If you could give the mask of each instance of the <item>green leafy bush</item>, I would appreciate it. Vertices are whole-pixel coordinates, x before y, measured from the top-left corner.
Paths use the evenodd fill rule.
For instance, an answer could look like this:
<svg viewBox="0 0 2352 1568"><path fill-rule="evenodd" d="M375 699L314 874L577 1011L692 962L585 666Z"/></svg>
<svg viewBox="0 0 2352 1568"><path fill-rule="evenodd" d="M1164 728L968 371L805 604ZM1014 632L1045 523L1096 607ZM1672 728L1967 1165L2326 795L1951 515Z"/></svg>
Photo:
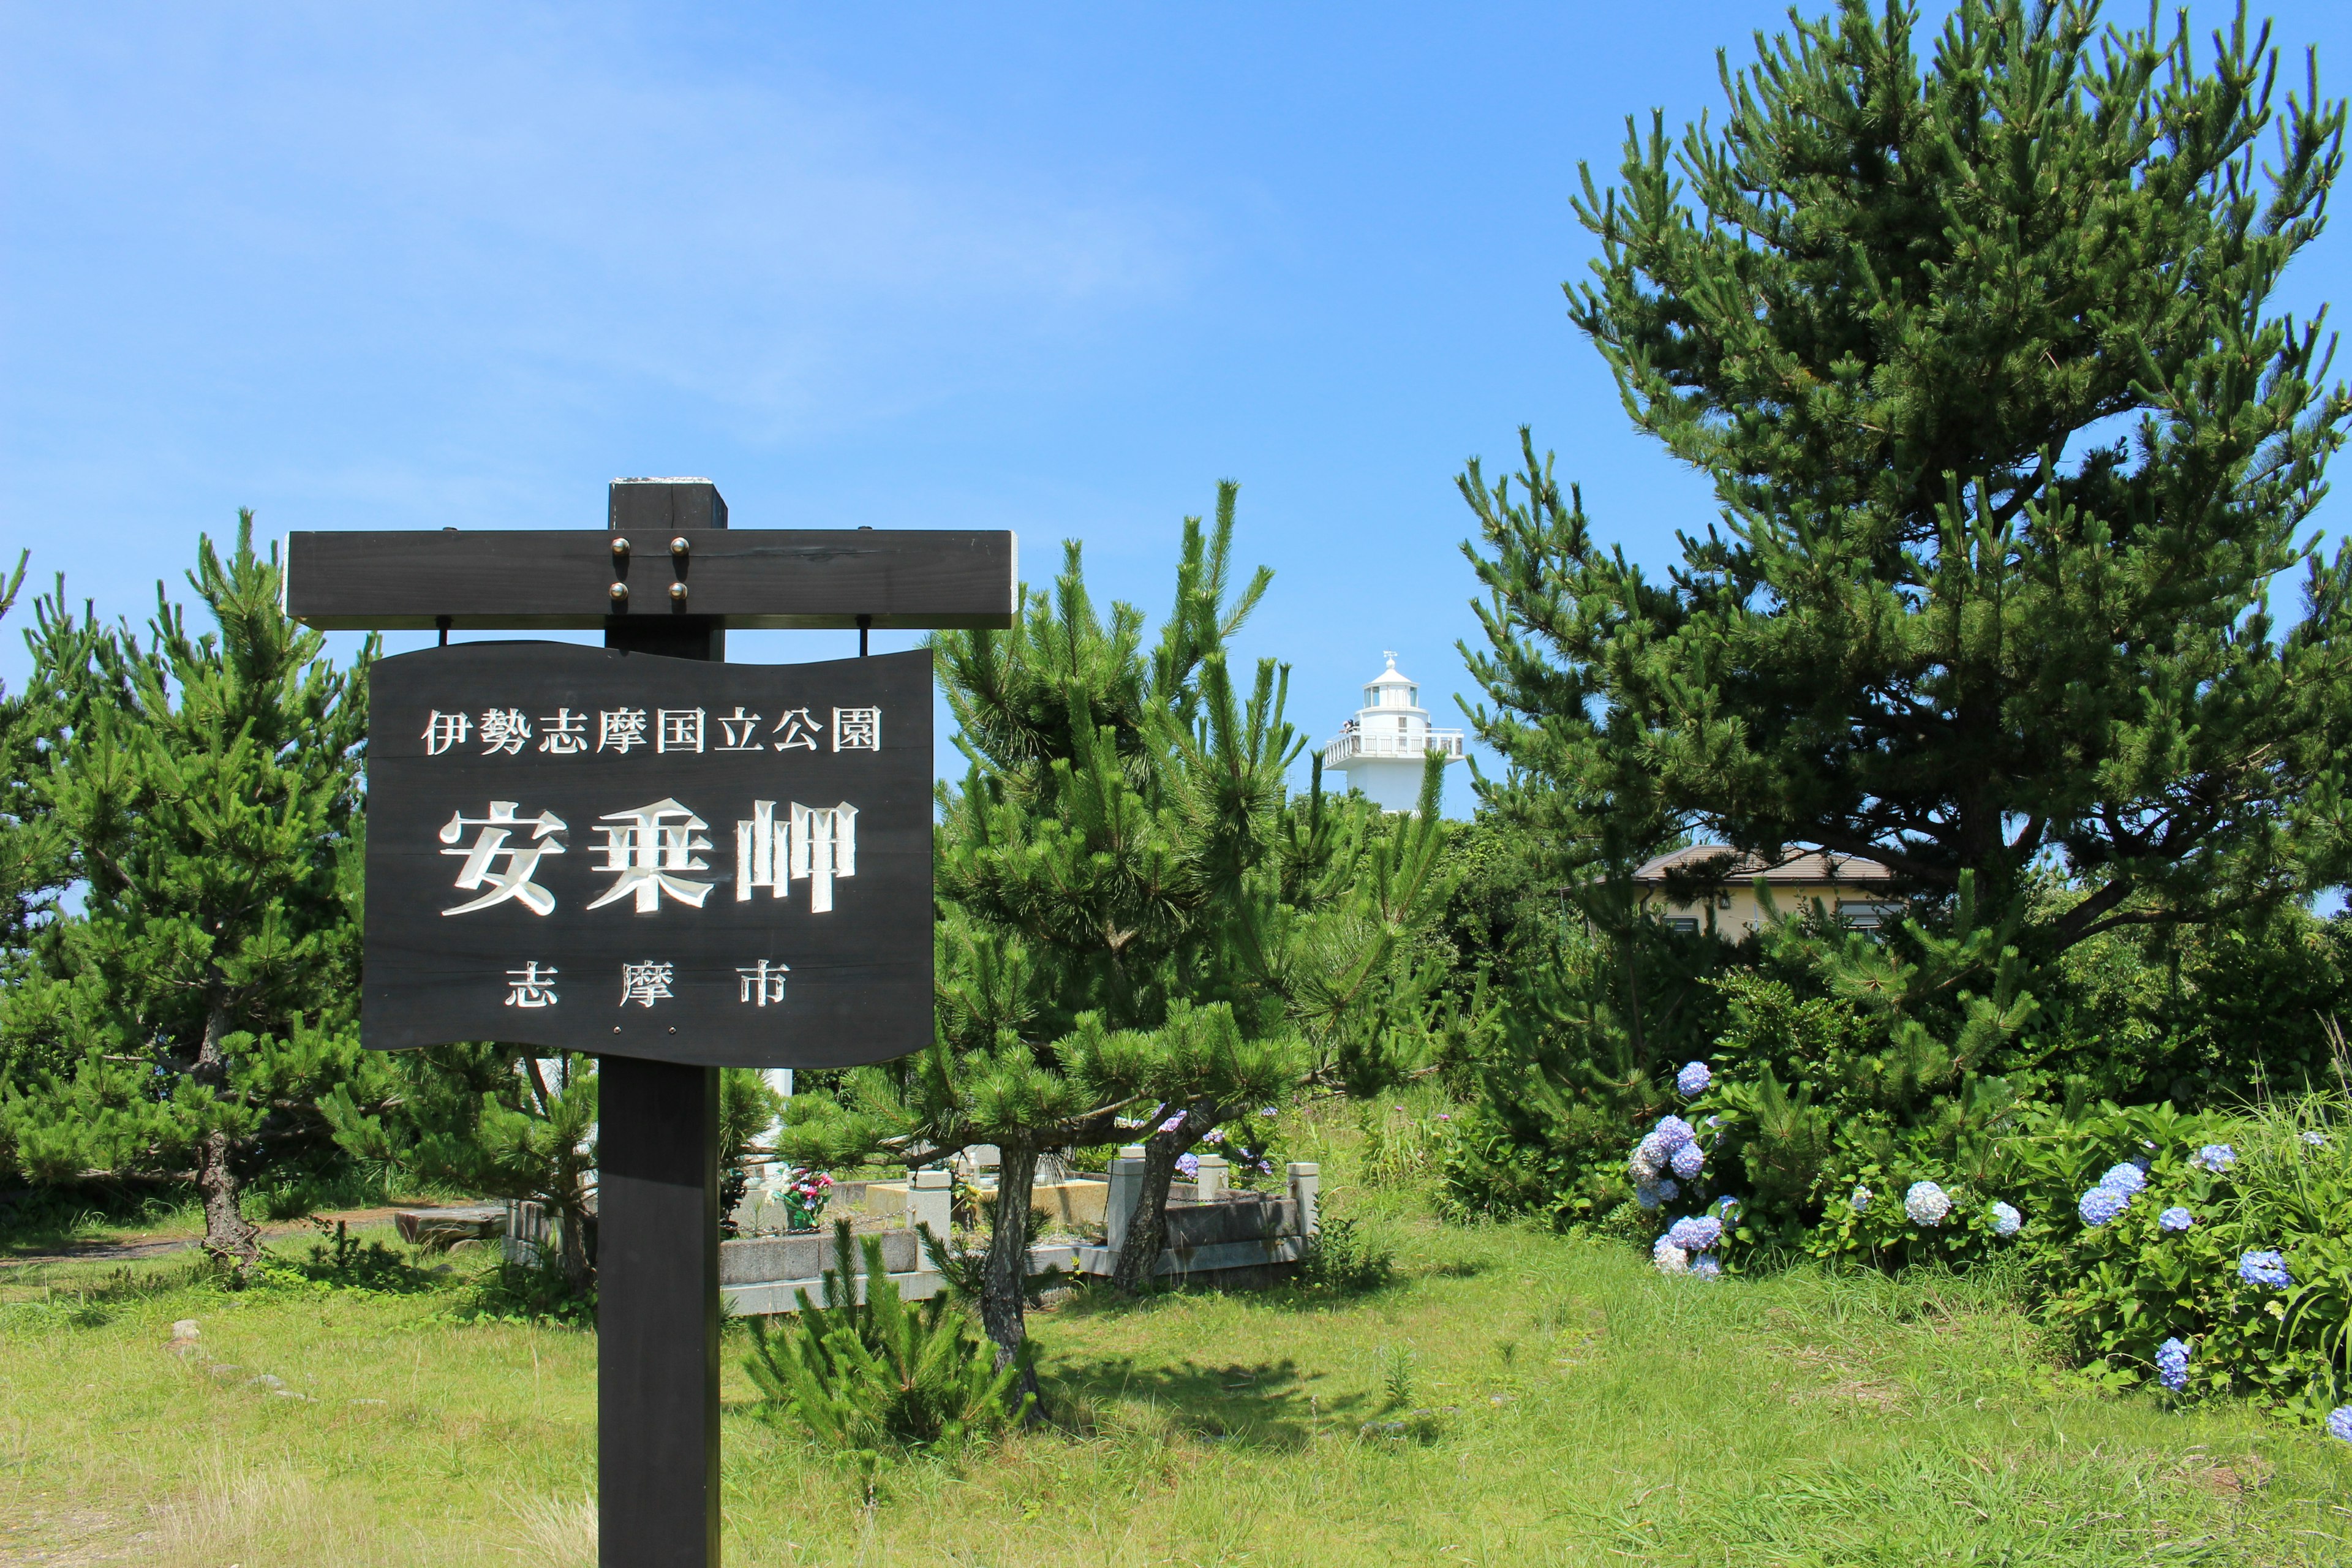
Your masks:
<svg viewBox="0 0 2352 1568"><path fill-rule="evenodd" d="M2315 1417L2342 1401L2352 1385L2352 1138L2342 1098L2316 1096L2240 1118L2180 1116L2168 1108L2101 1108L2096 1114L2042 1131L2020 1150L2041 1196L2025 1242L2046 1320L2065 1332L2080 1355L2103 1362L2117 1383L2157 1378L2158 1349L2178 1339L2188 1352L2182 1394L2252 1393ZM2126 1195L2114 1217L2095 1225L2084 1199L2107 1172L2145 1161L2144 1188ZM2241 1271L2247 1255L2276 1253L2289 1285L2263 1284L2262 1264ZM2229 1150L2229 1156L2199 1157L2207 1147Z"/></svg>
<svg viewBox="0 0 2352 1568"><path fill-rule="evenodd" d="M1339 1294L1365 1293L1387 1286L1394 1277L1395 1251L1361 1232L1356 1221L1347 1216L1327 1215L1321 1218L1318 1233L1308 1238L1300 1271L1302 1280L1310 1286Z"/></svg>
<svg viewBox="0 0 2352 1568"><path fill-rule="evenodd" d="M971 1333L966 1316L942 1294L913 1309L903 1302L883 1260L879 1237L864 1239L863 1302L848 1221L835 1222L836 1267L824 1272L825 1306L813 1303L805 1289L798 1292L799 1318L793 1330L772 1333L764 1319L751 1320L754 1351L745 1363L772 1418L790 1414L822 1443L872 1460L887 1448L945 1448L1028 1415L1034 1395L1011 1396L1013 1384L1026 1369L1019 1360L996 1367L994 1346Z"/></svg>

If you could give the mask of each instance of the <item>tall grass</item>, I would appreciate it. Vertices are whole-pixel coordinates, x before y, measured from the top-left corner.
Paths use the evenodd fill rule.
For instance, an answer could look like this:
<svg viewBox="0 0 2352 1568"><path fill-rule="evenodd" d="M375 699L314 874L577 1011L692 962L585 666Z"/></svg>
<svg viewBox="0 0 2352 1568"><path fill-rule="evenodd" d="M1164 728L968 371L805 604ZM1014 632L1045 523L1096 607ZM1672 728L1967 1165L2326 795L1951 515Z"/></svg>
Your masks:
<svg viewBox="0 0 2352 1568"><path fill-rule="evenodd" d="M1440 1226L1400 1196L1382 1220L1402 1246L1399 1282L1375 1293L1169 1294L1129 1304L1090 1292L1034 1316L1052 1420L945 1463L889 1466L869 1508L857 1474L755 1414L740 1339L726 1352L727 1559L730 1564L1252 1564L1255 1568L1392 1568L1396 1563L1728 1565L2352 1562L2352 1448L2232 1403L2178 1410L2104 1392L2054 1363L2004 1276L1844 1277L1809 1268L1715 1285L1658 1277L1633 1252L1508 1226ZM163 1563L513 1564L593 1560L594 1338L583 1331L451 1321L466 1278L415 1297L266 1286L230 1295L184 1267L139 1287L100 1279L81 1300L71 1270L0 1279L0 1552ZM1332 1129L1327 1179L1359 1158L1351 1110ZM167 1353L172 1321L201 1323L194 1351ZM1391 1201L1342 1184L1341 1202Z"/></svg>

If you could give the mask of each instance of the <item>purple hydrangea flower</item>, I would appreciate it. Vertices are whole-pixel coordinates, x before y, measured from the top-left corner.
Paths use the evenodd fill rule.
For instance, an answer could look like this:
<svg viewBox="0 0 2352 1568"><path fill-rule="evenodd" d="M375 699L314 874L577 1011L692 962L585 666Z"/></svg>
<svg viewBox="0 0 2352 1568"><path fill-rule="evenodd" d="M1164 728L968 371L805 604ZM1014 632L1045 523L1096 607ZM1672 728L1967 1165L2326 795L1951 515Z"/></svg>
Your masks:
<svg viewBox="0 0 2352 1568"><path fill-rule="evenodd" d="M1717 1212L1722 1222L1727 1226L1735 1222L1741 1212L1743 1206L1740 1201L1735 1197L1725 1197L1718 1202Z"/></svg>
<svg viewBox="0 0 2352 1568"><path fill-rule="evenodd" d="M2126 1163L2114 1165L2103 1174L2097 1184L2127 1194L2135 1194L2144 1189L2147 1184L2145 1172L2136 1163Z"/></svg>
<svg viewBox="0 0 2352 1568"><path fill-rule="evenodd" d="M1696 1135L1695 1131L1689 1123L1679 1117L1669 1114L1659 1121L1653 1134L1668 1154L1693 1141Z"/></svg>
<svg viewBox="0 0 2352 1568"><path fill-rule="evenodd" d="M2096 1228L2113 1221L2129 1206L2130 1194L2112 1187L2102 1185L2094 1187L2083 1194L2078 1205L2079 1215L2086 1226Z"/></svg>
<svg viewBox="0 0 2352 1568"><path fill-rule="evenodd" d="M1634 1189L1634 1194L1637 1204L1644 1210L1656 1210L1664 1200L1656 1183L1637 1183Z"/></svg>
<svg viewBox="0 0 2352 1568"><path fill-rule="evenodd" d="M1856 1212L1861 1212L1866 1209L1874 1195L1866 1186L1857 1184L1849 1197L1850 1207Z"/></svg>
<svg viewBox="0 0 2352 1568"><path fill-rule="evenodd" d="M1676 1088L1685 1098L1694 1098L1704 1092L1711 1083L1711 1069L1702 1061L1691 1061L1682 1068L1675 1078Z"/></svg>
<svg viewBox="0 0 2352 1568"><path fill-rule="evenodd" d="M2210 1173L2225 1172L2234 1164L2237 1157L2232 1147L2225 1142L2203 1145L2189 1163Z"/></svg>
<svg viewBox="0 0 2352 1568"><path fill-rule="evenodd" d="M2246 1283L2275 1289L2285 1289L2294 1282L2281 1253L2276 1250L2257 1250L2243 1253L2238 1267L2239 1275Z"/></svg>
<svg viewBox="0 0 2352 1568"><path fill-rule="evenodd" d="M1691 1259L1687 1269L1692 1277L1708 1279L1719 1278L1722 1272L1720 1264L1711 1253Z"/></svg>
<svg viewBox="0 0 2352 1568"><path fill-rule="evenodd" d="M1721 1239L1723 1229L1721 1222L1713 1216L1703 1215L1676 1220L1665 1235L1673 1244L1689 1253L1698 1253L1712 1249Z"/></svg>
<svg viewBox="0 0 2352 1568"><path fill-rule="evenodd" d="M1990 1210L1995 1234L2002 1237L2013 1237L2021 1226L2021 1215L2018 1210L2005 1202L1994 1202Z"/></svg>
<svg viewBox="0 0 2352 1568"><path fill-rule="evenodd" d="M1681 1276L1688 1271L1689 1258L1685 1250L1675 1245L1670 1237L1661 1237L1654 1246L1653 1254L1654 1266L1660 1273Z"/></svg>
<svg viewBox="0 0 2352 1568"><path fill-rule="evenodd" d="M2303 1142L2307 1145L2315 1148L2326 1146L2331 1141L2326 1133L2315 1130L2307 1130L2302 1135Z"/></svg>
<svg viewBox="0 0 2352 1568"><path fill-rule="evenodd" d="M2159 1378L2165 1387L2175 1392L2184 1391L2188 1385L2189 1360L2189 1347L2177 1337L2168 1339L2157 1351L2155 1363Z"/></svg>
<svg viewBox="0 0 2352 1568"><path fill-rule="evenodd" d="M1202 1142L1212 1145L1223 1142L1226 1137L1223 1128L1213 1128L1202 1135Z"/></svg>
<svg viewBox="0 0 2352 1568"><path fill-rule="evenodd" d="M1176 1162L1176 1170L1187 1178L1197 1178L1200 1163L1198 1153L1189 1152L1179 1156Z"/></svg>
<svg viewBox="0 0 2352 1568"><path fill-rule="evenodd" d="M1674 1152L1669 1163L1675 1175L1685 1180L1693 1179L1699 1175L1704 1164L1705 1152L1696 1142L1684 1145Z"/></svg>
<svg viewBox="0 0 2352 1568"><path fill-rule="evenodd" d="M1159 1125L1158 1131L1173 1131L1183 1123L1185 1112L1180 1112L1161 1121Z"/></svg>
<svg viewBox="0 0 2352 1568"><path fill-rule="evenodd" d="M2169 1232L2186 1231L2195 1224L2194 1215L2184 1206L2175 1205L2164 1209L2158 1217L2160 1229Z"/></svg>
<svg viewBox="0 0 2352 1568"><path fill-rule="evenodd" d="M2352 1405L2338 1407L2330 1413L2326 1421L2326 1428L2333 1436L2352 1444Z"/></svg>
<svg viewBox="0 0 2352 1568"><path fill-rule="evenodd" d="M1914 1183L1906 1192L1904 1202L1906 1214L1916 1224L1931 1228L1939 1226L1950 1210L1950 1201L1940 1186L1929 1180Z"/></svg>

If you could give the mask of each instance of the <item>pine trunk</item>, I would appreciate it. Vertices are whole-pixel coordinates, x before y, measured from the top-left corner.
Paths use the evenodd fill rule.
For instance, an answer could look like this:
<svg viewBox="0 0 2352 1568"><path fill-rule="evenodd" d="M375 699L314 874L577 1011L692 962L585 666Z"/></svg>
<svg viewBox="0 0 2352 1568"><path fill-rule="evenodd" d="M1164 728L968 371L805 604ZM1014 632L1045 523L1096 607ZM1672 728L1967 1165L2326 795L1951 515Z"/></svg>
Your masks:
<svg viewBox="0 0 2352 1568"><path fill-rule="evenodd" d="M1145 1166L1142 1184L1128 1225L1111 1280L1116 1288L1128 1295L1139 1294L1150 1282L1164 1243L1166 1208L1177 1159L1192 1138L1190 1112L1174 1131L1156 1131L1145 1141Z"/></svg>
<svg viewBox="0 0 2352 1568"><path fill-rule="evenodd" d="M216 1127L195 1141L194 1154L196 1184L205 1219L205 1250L242 1277L259 1258L258 1229L242 1216L239 1202L240 1184L232 1163L233 1142L227 1131ZM223 1041L228 1024L226 1009L216 1005L208 1014L202 1046L191 1079L212 1091L216 1099L226 1098L226 1065Z"/></svg>
<svg viewBox="0 0 2352 1568"><path fill-rule="evenodd" d="M1019 1358L1025 1341L1025 1297L1029 1213L1038 1151L1033 1146L999 1142L1000 1160L994 1227L983 1265L982 1310L983 1329L996 1347L995 1365L1000 1371ZM1034 1371L1024 1371L1020 1386L1031 1394L1039 1392Z"/></svg>

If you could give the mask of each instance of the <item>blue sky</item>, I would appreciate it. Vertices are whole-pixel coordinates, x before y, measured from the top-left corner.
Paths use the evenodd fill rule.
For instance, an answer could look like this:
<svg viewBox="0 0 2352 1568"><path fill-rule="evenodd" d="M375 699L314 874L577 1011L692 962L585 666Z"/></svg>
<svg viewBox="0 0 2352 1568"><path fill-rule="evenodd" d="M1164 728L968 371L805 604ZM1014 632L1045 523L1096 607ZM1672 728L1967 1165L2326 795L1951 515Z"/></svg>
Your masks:
<svg viewBox="0 0 2352 1568"><path fill-rule="evenodd" d="M597 527L610 476L694 472L717 479L739 526L1007 526L1040 581L1066 537L1084 540L1095 590L1162 610L1181 517L1208 510L1219 477L1242 480L1241 555L1278 574L1243 647L1294 665L1292 715L1319 742L1348 714L1387 647L1431 694L1466 689L1455 639L1475 636L1454 475L1470 454L1504 463L1525 420L1581 483L1599 530L1654 565L1712 514L1706 486L1629 432L1603 366L1565 321L1559 288L1591 254L1567 205L1580 158L1613 167L1624 116L1661 106L1676 123L1719 100L1713 51L1782 24L1775 4L1659 6L0 6L0 542L110 614L144 616L158 575L179 581L198 529L226 531L247 504L271 535L303 527ZM2352 6L2302 0L2273 8L2282 43L2319 46L2326 85L2352 89ZM2352 240L2326 236L2288 282L2297 310L2352 292ZM835 658L849 642L831 633L739 636L735 658ZM0 679L21 679L24 650L0 636Z"/></svg>

